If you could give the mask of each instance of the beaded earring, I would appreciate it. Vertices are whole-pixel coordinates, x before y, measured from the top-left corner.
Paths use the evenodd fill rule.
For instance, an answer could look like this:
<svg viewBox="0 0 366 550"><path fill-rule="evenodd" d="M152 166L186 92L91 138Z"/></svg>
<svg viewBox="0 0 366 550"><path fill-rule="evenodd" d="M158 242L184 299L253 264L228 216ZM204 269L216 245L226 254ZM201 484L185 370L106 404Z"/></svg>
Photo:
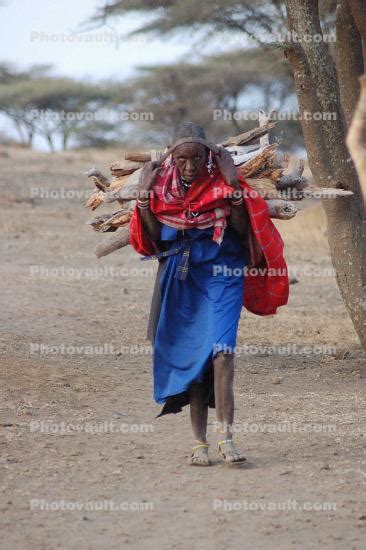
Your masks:
<svg viewBox="0 0 366 550"><path fill-rule="evenodd" d="M165 162L168 167L174 167L176 163L175 162L175 161L172 156L173 155L169 155L169 157L167 158Z"/></svg>
<svg viewBox="0 0 366 550"><path fill-rule="evenodd" d="M215 163L213 159L212 152L210 149L206 165L207 169L211 177L213 177L213 173L215 168Z"/></svg>

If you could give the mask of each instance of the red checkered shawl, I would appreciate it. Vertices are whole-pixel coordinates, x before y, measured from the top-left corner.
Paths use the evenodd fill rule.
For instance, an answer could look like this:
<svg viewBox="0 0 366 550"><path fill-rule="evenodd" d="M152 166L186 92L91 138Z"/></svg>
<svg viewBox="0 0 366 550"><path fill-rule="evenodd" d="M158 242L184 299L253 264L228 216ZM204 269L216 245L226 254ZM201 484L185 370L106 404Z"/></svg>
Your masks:
<svg viewBox="0 0 366 550"><path fill-rule="evenodd" d="M286 263L283 256L283 240L269 217L267 203L246 182L238 173L239 180L250 221L248 240L250 253L250 260L245 277L244 308L257 315L268 315L276 313L277 308L288 303L289 283ZM220 245L230 212L230 202L228 198L233 191L232 187L228 186L218 170L210 177L207 173L196 180L185 194L180 183L177 167L164 167L159 172L154 185L153 195L150 199L150 209L160 222L178 229L203 228L214 227L213 238ZM138 253L149 256L159 252L157 246L147 235L143 227L139 208L135 207L130 226L130 243ZM197 215L193 218L192 213Z"/></svg>

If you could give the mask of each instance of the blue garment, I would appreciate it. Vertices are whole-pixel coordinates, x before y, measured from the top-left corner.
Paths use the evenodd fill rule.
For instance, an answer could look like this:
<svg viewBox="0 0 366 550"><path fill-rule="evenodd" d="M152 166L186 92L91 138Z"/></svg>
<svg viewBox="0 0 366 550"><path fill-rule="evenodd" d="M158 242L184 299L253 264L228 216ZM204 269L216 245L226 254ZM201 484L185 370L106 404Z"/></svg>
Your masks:
<svg viewBox="0 0 366 550"><path fill-rule="evenodd" d="M245 248L233 229L226 228L221 246L212 240L213 229L190 229L183 232L162 224L161 239L168 249L180 248L179 252L165 258L165 268L160 281L161 307L154 340L153 368L154 372L154 397L157 403L164 403L169 398L187 391L192 382L202 382L205 374L212 364L213 357L221 350L234 350L239 320L243 302L243 275L245 263ZM186 278L182 280L176 276L186 247L181 247L182 239L190 238L190 250Z"/></svg>

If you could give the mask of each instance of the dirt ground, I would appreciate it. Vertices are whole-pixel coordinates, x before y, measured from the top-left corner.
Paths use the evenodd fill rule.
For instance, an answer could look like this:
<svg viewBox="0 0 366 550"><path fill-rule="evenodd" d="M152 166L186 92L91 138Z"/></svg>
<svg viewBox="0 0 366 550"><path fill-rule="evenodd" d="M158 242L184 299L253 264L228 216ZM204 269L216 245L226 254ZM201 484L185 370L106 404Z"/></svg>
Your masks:
<svg viewBox="0 0 366 550"><path fill-rule="evenodd" d="M186 463L193 443L187 410L178 415L154 419L161 408L152 401L151 357L144 337L156 265L143 263L130 248L97 261L92 249L104 238L82 223L92 216L82 205L90 186L82 172L95 164L107 173L108 162L118 159L116 151L43 154L15 148L0 149L1 174L1 379L1 457L0 498L1 549L178 549L194 548L206 549L363 549L366 545L366 519L365 358L340 297L331 268L324 216L319 205L300 212L294 221L279 223L286 245L286 257L296 284L291 285L290 303L275 316L260 318L243 311L239 332L235 388L237 445L247 454L248 467L230 470L217 460L213 410L209 413L212 468L192 468Z"/></svg>

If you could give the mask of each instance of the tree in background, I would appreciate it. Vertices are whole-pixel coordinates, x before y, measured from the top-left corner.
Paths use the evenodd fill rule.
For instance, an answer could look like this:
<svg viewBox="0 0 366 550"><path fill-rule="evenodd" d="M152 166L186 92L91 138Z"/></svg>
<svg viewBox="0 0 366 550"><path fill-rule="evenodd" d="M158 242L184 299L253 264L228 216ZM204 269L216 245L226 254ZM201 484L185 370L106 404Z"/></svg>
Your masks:
<svg viewBox="0 0 366 550"><path fill-rule="evenodd" d="M100 8L95 17L101 21L133 11L145 13L149 16L138 32L165 34L189 30L191 38L194 31L205 34L207 40L220 31L238 31L243 37L243 50L249 36L263 46L268 43L282 49L291 67L301 115L301 124L311 170L319 185L338 185L355 193L350 198L330 199L324 202L328 226L328 237L340 291L362 345L366 349L366 216L359 181L345 145L345 137L358 95L358 77L364 70L366 47L365 6L363 0L208 0L199 3L194 0L132 0L126 1L116 0ZM336 33L336 41L330 44L329 33ZM331 114L331 120L323 118Z"/></svg>
<svg viewBox="0 0 366 550"><path fill-rule="evenodd" d="M31 69L27 72L17 73L4 64L0 69L0 112L6 115L13 123L18 133L20 141L31 147L36 135L45 139L51 151L55 150L56 141L60 139L63 150L67 148L71 139L76 140L81 130L92 124L96 127L98 126L97 115L99 109L106 107L111 98L112 93L107 86L89 84L66 78L58 78L47 75L49 68L44 67Z"/></svg>
<svg viewBox="0 0 366 550"><path fill-rule="evenodd" d="M144 67L140 68L137 76L129 81L121 84L126 95L130 97L129 103L130 109L139 112L146 111L152 113L152 118L135 127L134 136L143 135L144 144L159 144L169 139L172 128L187 120L194 120L208 130L212 139L220 142L231 133L241 133L257 125L258 108L270 109L296 108L296 99L291 75L287 63L280 59L277 65L272 61L279 52L273 52L272 59L267 59L259 49L235 52L202 58L198 63L182 63ZM285 121L281 132L287 137L284 146L288 149L303 144L297 121ZM283 139L278 130L274 135L274 139ZM129 141L131 145L131 135Z"/></svg>

